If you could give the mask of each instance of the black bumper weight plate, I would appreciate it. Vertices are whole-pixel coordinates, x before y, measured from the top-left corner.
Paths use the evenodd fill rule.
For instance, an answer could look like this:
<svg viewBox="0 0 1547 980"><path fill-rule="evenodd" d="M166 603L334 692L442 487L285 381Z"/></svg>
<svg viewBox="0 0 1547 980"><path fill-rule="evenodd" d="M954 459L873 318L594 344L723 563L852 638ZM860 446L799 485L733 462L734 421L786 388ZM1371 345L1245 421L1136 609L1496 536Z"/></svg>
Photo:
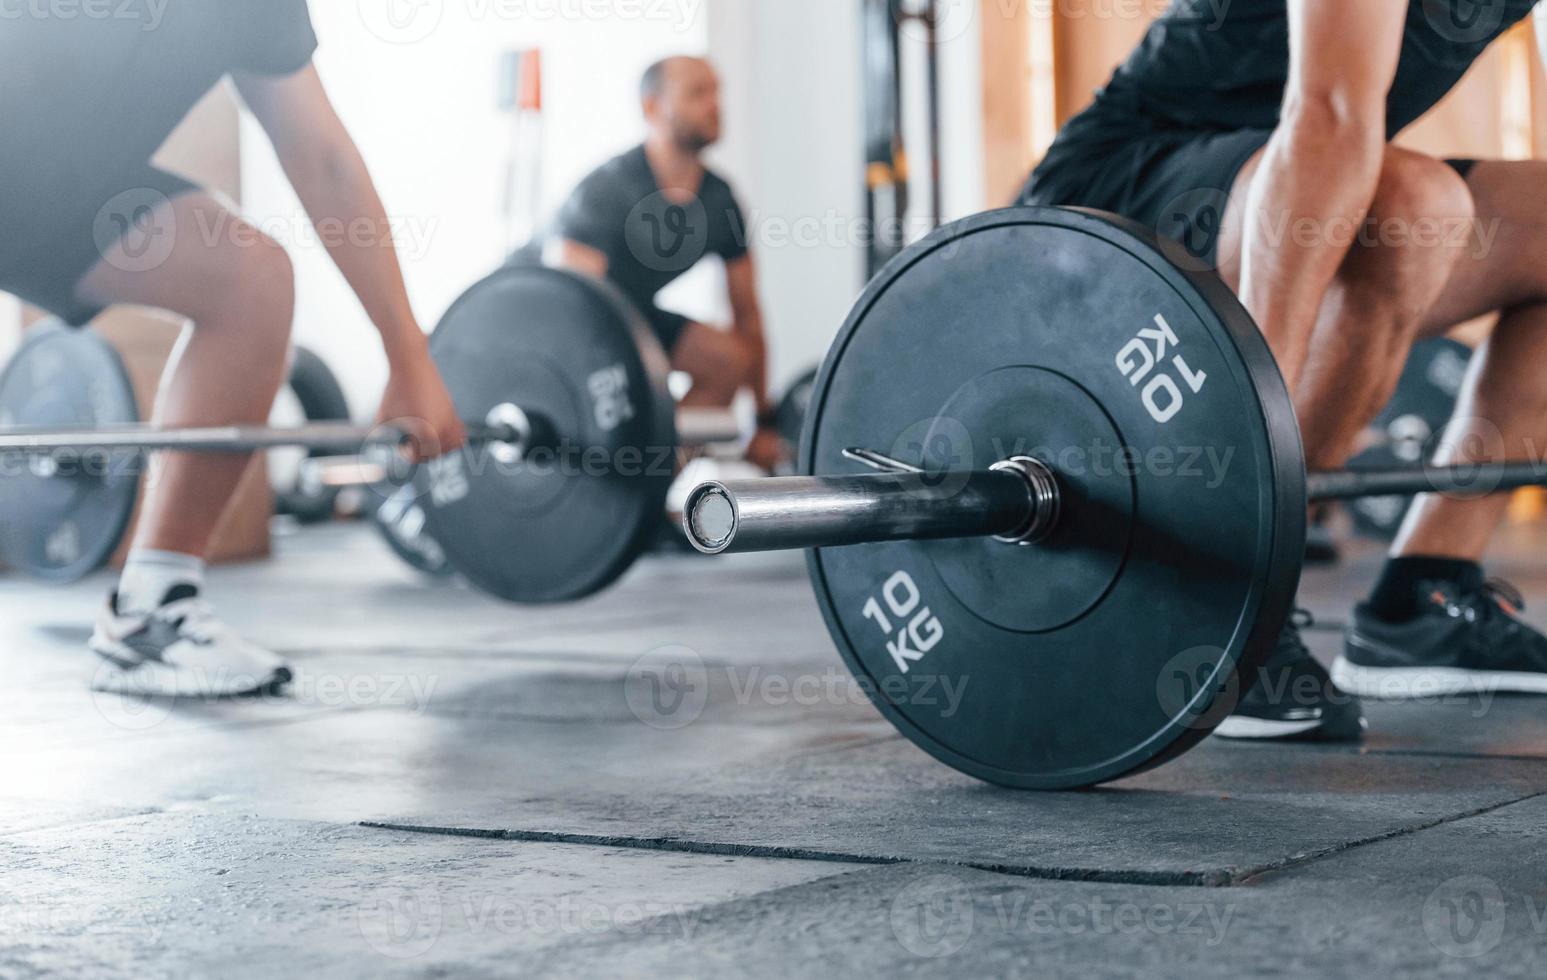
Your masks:
<svg viewBox="0 0 1547 980"><path fill-rule="evenodd" d="M375 501L370 511L370 520L392 552L419 573L435 579L448 579L455 574L441 547L428 531L426 515L417 490L410 482L394 489L390 486L379 488L382 498Z"/></svg>
<svg viewBox="0 0 1547 980"><path fill-rule="evenodd" d="M940 230L898 257L871 284L847 322L816 384L801 460L807 473L855 472L841 454L846 447L872 447L936 471L989 465L1014 455L1036 455L1058 472L1066 514L1051 538L1028 548L986 539L890 543L815 551L808 562L821 608L841 654L902 733L942 761L977 778L1020 788L1067 789L1110 781L1166 762L1204 738L1233 707L1241 676L1265 660L1292 602L1303 551L1306 500L1298 428L1280 375L1258 331L1220 282L1179 270L1137 227L1102 215L1057 209L1017 209L978 216Z"/></svg>
<svg viewBox="0 0 1547 980"><path fill-rule="evenodd" d="M789 445L798 449L812 393L815 385L818 372L814 370L800 376L789 388L781 399L776 409L776 422L778 432Z"/></svg>
<svg viewBox="0 0 1547 980"><path fill-rule="evenodd" d="M666 385L668 362L640 314L610 287L576 274L535 266L505 267L474 286L453 305L431 336L430 348L463 418L484 419L498 406L509 403L550 418L563 443L555 450L539 449L524 461L501 460L496 449L468 449L422 467L417 479L429 531L454 569L480 588L508 601L539 604L584 599L611 584L644 552L662 520L675 457L674 405Z"/></svg>
<svg viewBox="0 0 1547 980"><path fill-rule="evenodd" d="M99 568L112 554L126 530L138 495L140 466L134 454L86 453L58 458L11 456L0 460L0 563L46 581L73 582ZM139 421L132 385L115 350L93 331L49 323L33 327L0 376L0 427L106 427Z"/></svg>
<svg viewBox="0 0 1547 980"><path fill-rule="evenodd" d="M1392 400L1372 424L1375 445L1350 461L1349 469L1384 469L1406 467L1425 461L1432 455L1454 413L1474 351L1454 340L1440 338L1416 344L1409 357ZM1379 541L1391 541L1398 533L1414 498L1410 496L1382 496L1357 499L1346 503L1358 532Z"/></svg>

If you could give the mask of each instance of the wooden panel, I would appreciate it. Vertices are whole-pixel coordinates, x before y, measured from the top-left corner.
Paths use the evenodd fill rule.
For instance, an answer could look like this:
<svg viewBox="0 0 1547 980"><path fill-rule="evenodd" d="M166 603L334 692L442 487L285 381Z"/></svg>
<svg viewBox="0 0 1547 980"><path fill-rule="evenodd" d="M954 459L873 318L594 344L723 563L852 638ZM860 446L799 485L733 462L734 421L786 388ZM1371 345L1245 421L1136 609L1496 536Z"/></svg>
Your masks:
<svg viewBox="0 0 1547 980"><path fill-rule="evenodd" d="M1167 0L1066 0L1053 5L1053 28L1056 57L1056 98L1060 124L1090 104L1096 91L1106 83L1117 66L1125 60L1143 36L1149 25L1168 5Z"/></svg>
<svg viewBox="0 0 1547 980"><path fill-rule="evenodd" d="M1030 48L1032 5L1017 3L998 3L985 0L980 7L982 74L982 103L985 169L985 195L991 207L1011 202L1035 163L1033 132L1033 74Z"/></svg>

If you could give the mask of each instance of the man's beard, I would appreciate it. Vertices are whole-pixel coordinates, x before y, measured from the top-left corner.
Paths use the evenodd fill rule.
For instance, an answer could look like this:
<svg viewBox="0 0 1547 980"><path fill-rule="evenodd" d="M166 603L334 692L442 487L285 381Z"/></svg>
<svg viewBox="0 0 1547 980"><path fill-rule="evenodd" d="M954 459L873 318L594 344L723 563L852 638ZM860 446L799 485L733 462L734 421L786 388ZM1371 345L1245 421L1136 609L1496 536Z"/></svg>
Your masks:
<svg viewBox="0 0 1547 980"><path fill-rule="evenodd" d="M716 139L698 131L679 131L675 136L675 141L680 149L684 152L695 156L706 150L715 143Z"/></svg>

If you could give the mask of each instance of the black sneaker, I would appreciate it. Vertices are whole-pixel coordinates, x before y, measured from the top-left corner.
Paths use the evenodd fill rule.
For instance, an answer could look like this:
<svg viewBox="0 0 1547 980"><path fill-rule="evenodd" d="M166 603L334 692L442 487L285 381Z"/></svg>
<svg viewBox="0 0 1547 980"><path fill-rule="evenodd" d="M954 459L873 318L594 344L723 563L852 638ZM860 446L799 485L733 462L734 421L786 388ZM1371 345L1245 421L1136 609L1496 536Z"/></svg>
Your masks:
<svg viewBox="0 0 1547 980"><path fill-rule="evenodd" d="M1242 686L1251 685L1234 713L1221 724L1214 734L1231 739L1323 741L1360 741L1367 724L1357 698L1340 690L1320 663L1314 659L1303 641L1302 632L1313 623L1309 614L1298 610L1284 628L1272 657L1251 676L1242 676Z"/></svg>
<svg viewBox="0 0 1547 980"><path fill-rule="evenodd" d="M1547 638L1517 618L1525 605L1518 591L1507 583L1491 579L1472 591L1441 585L1433 590L1415 618L1404 623L1388 623L1375 616L1365 604L1356 608L1345 637L1345 652L1334 665L1333 676L1341 687L1367 697L1401 700L1478 692L1509 692L1547 694Z"/></svg>

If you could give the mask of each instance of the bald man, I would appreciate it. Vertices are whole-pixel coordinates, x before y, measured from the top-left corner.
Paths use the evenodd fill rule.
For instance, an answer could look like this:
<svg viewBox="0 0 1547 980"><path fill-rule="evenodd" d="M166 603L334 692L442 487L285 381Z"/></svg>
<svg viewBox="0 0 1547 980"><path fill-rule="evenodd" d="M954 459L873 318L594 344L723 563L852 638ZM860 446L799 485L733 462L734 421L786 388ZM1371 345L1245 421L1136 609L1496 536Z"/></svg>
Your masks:
<svg viewBox="0 0 1547 980"><path fill-rule="evenodd" d="M777 433L767 382L767 348L745 218L729 184L705 165L702 154L719 140L722 131L718 76L708 61L675 56L653 64L643 75L640 94L648 134L643 144L603 164L580 183L560 211L548 257L556 265L610 280L642 310L676 370L691 376L694 385L682 404L693 407L726 407L745 389L756 399L760 429L746 453L750 461L771 472L788 451ZM733 323L726 331L657 307L656 294L711 254L723 259Z"/></svg>

